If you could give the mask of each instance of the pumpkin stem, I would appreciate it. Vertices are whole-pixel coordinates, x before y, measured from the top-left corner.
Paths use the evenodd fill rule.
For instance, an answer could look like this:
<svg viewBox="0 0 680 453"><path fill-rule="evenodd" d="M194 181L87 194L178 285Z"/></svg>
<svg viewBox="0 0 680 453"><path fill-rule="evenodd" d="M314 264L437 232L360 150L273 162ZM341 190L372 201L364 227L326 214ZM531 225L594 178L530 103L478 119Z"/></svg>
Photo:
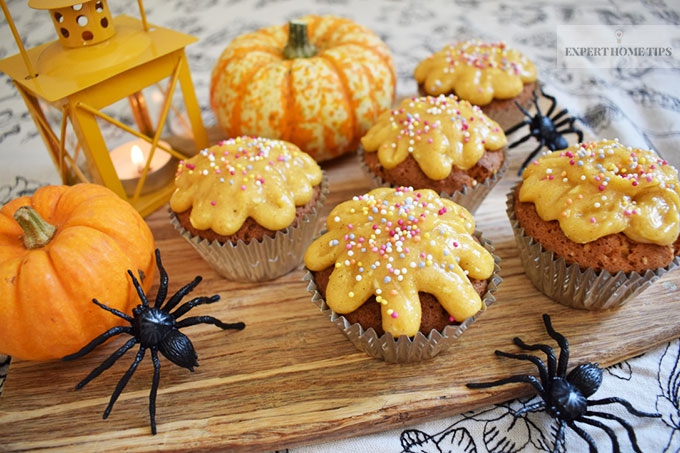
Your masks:
<svg viewBox="0 0 680 453"><path fill-rule="evenodd" d="M24 233L23 241L24 245L27 249L33 249L42 247L48 244L56 232L56 227L46 222L31 206L22 206L17 209L14 214L14 218L22 229Z"/></svg>
<svg viewBox="0 0 680 453"><path fill-rule="evenodd" d="M317 54L317 50L315 46L309 42L307 23L295 20L291 20L289 23L289 34L288 41L283 50L283 54L286 59L305 58L311 57Z"/></svg>

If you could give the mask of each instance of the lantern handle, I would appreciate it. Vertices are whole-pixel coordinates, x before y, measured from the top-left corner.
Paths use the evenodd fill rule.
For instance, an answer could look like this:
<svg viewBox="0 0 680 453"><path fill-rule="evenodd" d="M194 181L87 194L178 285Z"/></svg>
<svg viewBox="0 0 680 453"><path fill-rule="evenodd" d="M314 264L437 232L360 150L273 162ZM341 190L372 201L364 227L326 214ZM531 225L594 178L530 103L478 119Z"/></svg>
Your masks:
<svg viewBox="0 0 680 453"><path fill-rule="evenodd" d="M143 26L145 32L148 32L149 30L148 24L146 18L145 10L143 4L143 0L138 0L138 4L140 11L140 16ZM3 1L5 0L0 0L1 1L5 2Z"/></svg>
<svg viewBox="0 0 680 453"><path fill-rule="evenodd" d="M29 58L20 36L17 30L13 20L9 11L6 4L5 0L0 0L0 6L1 6L6 19L10 27L10 28L25 64L29 75L28 74L27 78L33 78L38 76ZM139 0L141 6L142 0Z"/></svg>

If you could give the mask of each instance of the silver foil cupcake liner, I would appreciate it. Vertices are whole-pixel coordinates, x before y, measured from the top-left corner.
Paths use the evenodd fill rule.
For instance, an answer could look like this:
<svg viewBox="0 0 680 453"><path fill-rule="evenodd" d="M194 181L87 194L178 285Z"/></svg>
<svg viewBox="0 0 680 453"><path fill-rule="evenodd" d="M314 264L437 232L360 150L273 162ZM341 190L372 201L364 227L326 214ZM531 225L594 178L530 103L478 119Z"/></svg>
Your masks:
<svg viewBox="0 0 680 453"><path fill-rule="evenodd" d="M526 274L536 288L552 300L569 307L592 311L609 309L621 306L645 290L666 273L678 267L680 260L677 256L667 267L648 270L641 274L637 272L618 272L613 274L605 270L596 271L588 268L583 268L576 264L568 264L565 259L557 256L551 251L547 250L537 241L527 235L517 220L514 210L514 199L515 185L507 195L507 214L513 230L523 266Z"/></svg>
<svg viewBox="0 0 680 453"><path fill-rule="evenodd" d="M321 184L321 191L315 207L311 213L298 220L297 224L276 232L273 237L265 236L260 240L255 240L248 243L241 241L234 243L229 242L209 241L193 235L180 224L175 214L170 210L170 222L183 238L188 241L199 254L218 274L229 280L241 282L258 282L271 280L286 274L301 264L305 251L310 244L315 235L319 212L325 201L329 190L327 177L325 173Z"/></svg>
<svg viewBox="0 0 680 453"><path fill-rule="evenodd" d="M449 199L466 208L473 215L489 193L500 180L508 170L509 164L507 149L503 150L504 157L503 164L496 173L492 176L472 187L464 186L462 190L450 193L441 191L439 194L440 197ZM397 187L371 171L364 161L364 149L360 146L357 152L357 155L361 169L368 178L372 188L385 187ZM415 189L422 189L422 187L412 187Z"/></svg>
<svg viewBox="0 0 680 453"><path fill-rule="evenodd" d="M359 324L352 324L347 319L330 308L320 293L313 279L313 275L308 269L302 280L308 281L307 289L312 295L312 302L318 306L354 345L359 350L364 352L372 357L393 363L410 363L431 359L452 345L459 336L473 323L496 301L495 294L502 279L499 274L500 270L500 259L494 252L494 248L490 242L483 238L480 232L475 232L475 236L486 249L492 254L495 263L493 275L488 280L487 290L482 299L484 308L458 325L450 325L445 327L443 331L432 330L428 335L419 332L413 337L402 336L395 338L388 332L379 337L373 328L365 329Z"/></svg>

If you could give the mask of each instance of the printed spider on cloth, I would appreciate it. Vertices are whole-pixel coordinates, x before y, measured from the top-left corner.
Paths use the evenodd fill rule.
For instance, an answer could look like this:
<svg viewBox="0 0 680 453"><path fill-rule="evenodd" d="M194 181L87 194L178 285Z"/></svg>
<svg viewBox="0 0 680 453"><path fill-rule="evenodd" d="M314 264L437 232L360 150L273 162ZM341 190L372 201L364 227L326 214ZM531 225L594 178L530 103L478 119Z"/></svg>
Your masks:
<svg viewBox="0 0 680 453"><path fill-rule="evenodd" d="M537 139L539 144L529 155L522 164L518 173L520 176L524 169L540 151L543 147L547 147L551 151L566 149L569 145L563 135L569 133L577 134L579 143L583 141L583 132L574 126L576 118L567 116L568 110L564 109L552 116L557 104L555 97L544 93L542 86L540 89L542 96L550 100L551 104L545 115L542 113L538 103L537 90L533 91L533 100L537 113L533 116L524 108L519 103L514 102L527 118L521 122L507 129L504 133L508 136L525 126L529 125L529 133L508 145L509 150L525 142L533 137Z"/></svg>
<svg viewBox="0 0 680 453"><path fill-rule="evenodd" d="M108 417L117 399L149 349L152 357L154 372L149 399L149 409L151 429L153 434L157 433L155 417L156 407L155 402L160 379L160 363L158 352L177 365L193 371L194 366L198 366L197 355L191 342L187 336L180 332L182 328L198 324L211 324L223 329L232 329L241 330L246 326L243 322L225 323L211 316L195 316L182 319L178 319L198 305L215 303L220 299L219 295L197 297L179 306L175 311L171 312L180 302L187 295L201 282L202 277L198 276L191 282L180 289L163 305L167 296L168 276L161 262L160 251L156 248L156 259L160 277L160 286L157 293L154 306L150 306L147 298L139 282L132 272L128 271L142 303L133 309L133 317L113 309L94 299L93 302L101 308L129 322L131 326L120 326L112 328L98 336L76 353L65 356L62 360L71 360L79 358L87 354L110 338L123 333L133 336L126 343L113 353L75 387L79 390L110 367L131 348L136 344L140 344L139 350L133 362L116 386L109 403L103 414L103 420Z"/></svg>
<svg viewBox="0 0 680 453"><path fill-rule="evenodd" d="M499 356L532 362L539 371L539 378L531 375L516 375L495 381L483 383L468 383L467 387L476 389L487 388L512 383L527 383L532 385L542 400L517 411L514 416L543 409L560 423L554 441L553 453L558 452L560 446L564 444L565 427L569 427L587 442L591 453L597 452L597 447L592 437L576 423L586 424L600 428L610 437L614 452L620 452L618 440L613 430L596 418L616 421L625 429L634 450L640 453L633 427L623 418L605 412L593 411L591 407L610 404L620 404L630 413L639 417L660 417L661 414L643 412L636 409L626 400L616 397L612 397L595 400L587 399L596 392L602 383L603 372L597 363L588 362L580 365L567 374L569 355L569 341L562 335L554 330L549 316L544 314L543 319L547 333L557 342L561 350L557 360L553 348L544 344L526 344L517 336L512 341L523 350L532 351L540 350L547 355L547 367L538 357L528 354L514 354L496 350L495 354Z"/></svg>

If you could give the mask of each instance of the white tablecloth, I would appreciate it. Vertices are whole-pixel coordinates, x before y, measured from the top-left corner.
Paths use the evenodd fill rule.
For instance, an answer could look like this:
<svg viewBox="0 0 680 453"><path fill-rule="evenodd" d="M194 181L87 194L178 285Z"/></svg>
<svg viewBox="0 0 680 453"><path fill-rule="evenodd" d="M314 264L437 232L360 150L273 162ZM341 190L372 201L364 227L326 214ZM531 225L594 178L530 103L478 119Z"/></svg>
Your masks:
<svg viewBox="0 0 680 453"><path fill-rule="evenodd" d="M544 88L575 116L592 137L619 138L624 144L654 149L677 166L680 162L680 9L676 1L628 1L584 0L545 2L516 0L482 2L477 0L438 1L392 0L260 0L251 2L234 0L146 0L145 5L148 22L193 34L201 40L186 49L206 127L214 124L208 96L211 69L226 44L237 35L310 13L342 15L370 28L384 40L393 52L398 75L398 96L407 96L417 93L412 71L421 59L456 39L477 38L489 41L502 40L522 51L536 63ZM513 412L534 401L515 400L493 407L391 431L290 450L296 452L390 452L489 451L522 452L552 450L554 424L545 412L529 413L514 420ZM680 450L680 342L676 339L643 355L608 368L596 397L620 396L632 402L640 410L662 413L660 420L633 417L619 407L605 409L629 421L635 430L640 447L644 452L676 451ZM5 74L0 79L0 203L35 190L38 186L61 181L20 96ZM629 31L644 25L656 25L659 32L675 34L668 40L672 55L650 56L635 68L602 67L604 63L593 57L589 68L565 68L565 54L560 41L581 24L596 43L609 38L618 29ZM9 0L7 4L28 49L57 38L47 12L31 10L24 0ZM6 22L0 26L0 59L18 52ZM114 16L124 13L138 18L137 1L109 1ZM586 428L602 451L609 451L612 445L605 431L592 427ZM566 438L567 451L586 451L587 445L569 429ZM626 434L618 423L606 423L615 428L622 451L632 450ZM644 42L623 42L630 47Z"/></svg>

